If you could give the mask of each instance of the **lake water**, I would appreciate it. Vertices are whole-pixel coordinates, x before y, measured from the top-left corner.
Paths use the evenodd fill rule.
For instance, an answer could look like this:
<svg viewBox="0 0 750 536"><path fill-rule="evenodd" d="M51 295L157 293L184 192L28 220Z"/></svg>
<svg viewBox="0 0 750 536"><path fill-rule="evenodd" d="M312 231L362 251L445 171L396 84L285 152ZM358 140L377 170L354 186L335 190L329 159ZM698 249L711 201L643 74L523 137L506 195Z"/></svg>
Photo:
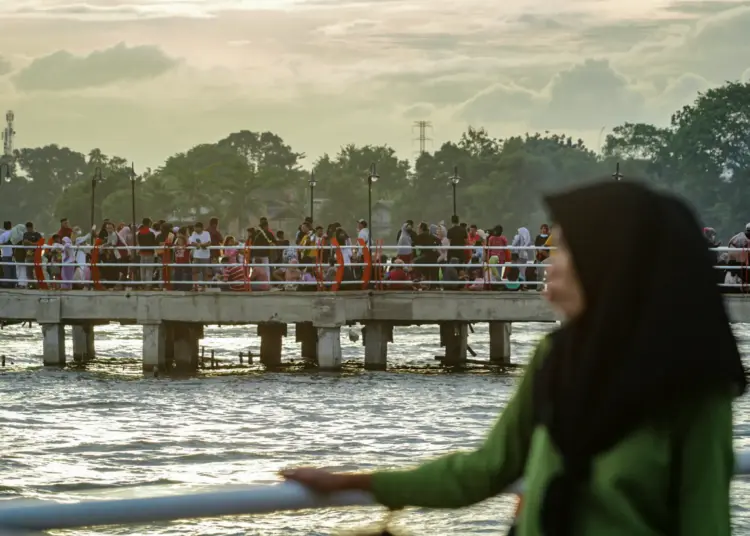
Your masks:
<svg viewBox="0 0 750 536"><path fill-rule="evenodd" d="M140 378L141 328L112 325L95 328L98 362L85 371L41 369L41 329L16 326L0 330L0 353L9 357L6 368L0 370L0 498L67 499L143 496L153 494L210 490L219 486L276 483L278 469L301 464L347 470L410 466L418 460L477 445L509 399L522 371L502 375L479 370L457 375L436 370L433 356L440 353L437 325L396 329L388 361L405 369L374 374L352 365L342 374L306 372L265 373L258 366L235 372L179 381ZM109 527L59 532L65 534L265 535L331 535L382 520L385 514L378 508L359 508L179 522L143 527ZM460 511L405 510L394 523L415 535L503 535L515 503L508 497L501 497ZM249 327L207 327L202 345L222 360L238 363L238 353L250 349L257 355L260 341ZM512 337L514 362L524 363L535 343L552 325L515 323ZM735 533L750 535L750 485L739 479L733 486ZM746 396L736 403L736 448L750 448L750 407ZM482 359L490 353L487 325L478 325L469 343ZM342 333L344 359L362 363L363 348L350 340ZM744 356L750 356L750 326L738 326ZM299 355L292 329L285 341L285 359Z"/></svg>

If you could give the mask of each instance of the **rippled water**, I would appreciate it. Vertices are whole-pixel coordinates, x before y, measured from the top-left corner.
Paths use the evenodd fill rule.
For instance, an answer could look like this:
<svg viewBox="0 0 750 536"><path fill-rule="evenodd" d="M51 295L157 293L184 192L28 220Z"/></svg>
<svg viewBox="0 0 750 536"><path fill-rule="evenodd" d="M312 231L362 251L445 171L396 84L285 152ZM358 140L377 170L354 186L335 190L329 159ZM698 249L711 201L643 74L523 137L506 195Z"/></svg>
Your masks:
<svg viewBox="0 0 750 536"><path fill-rule="evenodd" d="M257 366L185 381L140 379L141 328L114 325L96 327L97 363L86 371L40 369L41 338L38 326L31 329L16 326L0 331L0 354L8 355L8 364L0 373L0 499L129 497L177 491L200 491L221 485L274 483L278 469L304 463L344 470L407 466L417 460L476 445L508 400L521 372L503 375L478 370L462 374L446 374L434 369L434 356L440 353L437 326L397 328L389 357L391 364L421 368L406 371L371 373L352 366L342 375L308 372L265 373ZM76 534L325 535L378 521L384 514L373 507L180 522L143 527L110 527L71 531ZM503 534L513 508L512 500L501 497L461 511L406 510L396 521L414 535ZM209 327L201 344L223 362L237 364L239 351L258 353L259 341L249 327ZM512 338L514 362L522 363L549 325L515 324ZM750 534L750 485L738 480L733 487L736 534ZM747 397L736 402L736 448L750 447L750 408ZM486 326L479 325L469 342L481 359L489 354L489 338ZM342 336L344 359L362 362L363 348ZM750 325L737 328L745 357L750 355ZM285 340L285 359L299 354L292 330Z"/></svg>

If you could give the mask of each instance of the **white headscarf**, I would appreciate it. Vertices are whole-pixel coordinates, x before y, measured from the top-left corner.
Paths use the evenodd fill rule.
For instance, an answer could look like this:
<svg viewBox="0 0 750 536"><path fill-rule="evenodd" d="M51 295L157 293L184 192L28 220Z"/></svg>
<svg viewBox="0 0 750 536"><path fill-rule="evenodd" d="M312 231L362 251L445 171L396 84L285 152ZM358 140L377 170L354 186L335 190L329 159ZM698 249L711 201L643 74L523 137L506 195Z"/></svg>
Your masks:
<svg viewBox="0 0 750 536"><path fill-rule="evenodd" d="M23 224L18 224L11 229L10 239L12 244L17 244L21 243L23 239L23 235L25 234L26 230L26 226Z"/></svg>
<svg viewBox="0 0 750 536"><path fill-rule="evenodd" d="M530 233L527 228L523 227L518 229L518 234L515 236L511 245L514 248L519 248L516 250L520 260L529 260L531 257L531 250L525 249L519 249L522 248L527 248L533 245Z"/></svg>

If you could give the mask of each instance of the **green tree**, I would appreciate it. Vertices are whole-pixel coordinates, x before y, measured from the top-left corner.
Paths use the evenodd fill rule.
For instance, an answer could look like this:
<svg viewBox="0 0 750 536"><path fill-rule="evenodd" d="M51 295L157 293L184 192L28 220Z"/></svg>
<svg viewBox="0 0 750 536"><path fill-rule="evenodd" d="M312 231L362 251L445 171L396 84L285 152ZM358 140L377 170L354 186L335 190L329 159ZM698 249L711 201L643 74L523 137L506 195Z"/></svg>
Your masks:
<svg viewBox="0 0 750 536"><path fill-rule="evenodd" d="M408 161L398 159L393 148L386 146L363 146L347 145L333 158L326 154L319 158L315 165L317 184L316 197L326 200L321 212L315 219L319 222L328 222L339 221L346 229L352 229L357 219L368 217L368 180L371 164L375 164L379 178L372 186L372 205L379 201L395 201L409 182L408 176L410 167ZM373 236L377 235L378 229L373 229Z"/></svg>

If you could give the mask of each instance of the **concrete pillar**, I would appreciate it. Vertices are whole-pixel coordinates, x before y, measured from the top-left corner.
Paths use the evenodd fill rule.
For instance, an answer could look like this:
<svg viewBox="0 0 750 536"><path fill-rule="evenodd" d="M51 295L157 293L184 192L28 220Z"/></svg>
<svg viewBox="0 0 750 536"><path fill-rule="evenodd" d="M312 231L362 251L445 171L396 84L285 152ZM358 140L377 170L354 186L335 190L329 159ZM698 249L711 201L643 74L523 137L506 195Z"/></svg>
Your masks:
<svg viewBox="0 0 750 536"><path fill-rule="evenodd" d="M73 351L73 357L74 361L83 362L95 359L94 328L92 324L87 324L85 325L72 325Z"/></svg>
<svg viewBox="0 0 750 536"><path fill-rule="evenodd" d="M283 337L287 335L287 328L286 324L278 323L267 323L259 324L257 328L257 334L261 337L260 358L261 362L264 366L272 368L280 366L281 362L283 342Z"/></svg>
<svg viewBox="0 0 750 536"><path fill-rule="evenodd" d="M368 322L363 330L363 334L365 350L365 370L386 370L387 366L387 354L388 342L392 340L392 326L385 322Z"/></svg>
<svg viewBox="0 0 750 536"><path fill-rule="evenodd" d="M319 366L321 370L333 371L340 370L342 365L342 357L340 339L340 326L335 327L321 327L317 328L317 350Z"/></svg>
<svg viewBox="0 0 750 536"><path fill-rule="evenodd" d="M167 326L163 323L157 323L153 324L143 324L143 373L163 372L167 370L167 345L168 347Z"/></svg>
<svg viewBox="0 0 750 536"><path fill-rule="evenodd" d="M512 323L508 322L489 322L490 342L490 361L494 364L510 364L511 360L511 344L510 339L512 328Z"/></svg>
<svg viewBox="0 0 750 536"><path fill-rule="evenodd" d="M55 366L62 367L66 365L65 344L65 336L64 325L59 323L53 324L42 324L43 344L43 362L44 366Z"/></svg>
<svg viewBox="0 0 750 536"><path fill-rule="evenodd" d="M464 322L450 322L441 327L441 339L442 343L445 347L445 356L442 363L447 366L462 366L466 365L468 341L468 324Z"/></svg>
<svg viewBox="0 0 750 536"><path fill-rule="evenodd" d="M301 357L306 360L317 364L318 358L317 348L318 336L317 330L311 322L306 322L302 323L297 323L295 327L295 335L296 341L301 343Z"/></svg>
<svg viewBox="0 0 750 536"><path fill-rule="evenodd" d="M202 326L185 323L177 323L172 326L172 339L174 358L174 371L176 374L191 375L197 372L199 357L199 340L202 333Z"/></svg>

